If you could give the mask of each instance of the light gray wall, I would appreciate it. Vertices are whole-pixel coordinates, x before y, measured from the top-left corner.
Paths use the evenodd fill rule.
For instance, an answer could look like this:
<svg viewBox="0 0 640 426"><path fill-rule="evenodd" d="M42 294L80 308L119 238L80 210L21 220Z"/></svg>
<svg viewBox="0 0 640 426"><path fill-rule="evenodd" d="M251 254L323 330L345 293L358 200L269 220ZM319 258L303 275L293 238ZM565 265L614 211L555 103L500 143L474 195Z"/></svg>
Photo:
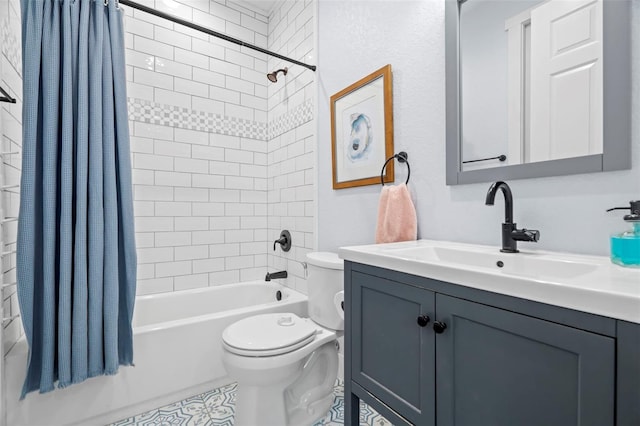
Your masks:
<svg viewBox="0 0 640 426"><path fill-rule="evenodd" d="M318 158L318 245L320 250L335 250L341 246L373 243L380 185L333 191L331 182L330 96L381 66L390 63L393 69L395 151L407 150L412 168L410 186L415 194L419 225L419 238L437 239L495 245L500 245L500 226L504 212L502 199L493 208L483 205L488 184L445 186L444 0L386 1L327 1L319 1L319 22L318 77L319 81ZM630 199L640 199L640 79L635 77L633 83L633 110L632 169L626 171L509 181L515 197L514 216L519 226L541 230L541 241L536 244L521 243L521 248L531 247L540 249L606 255L609 251L609 233L626 229L621 212L604 213L608 207L626 205ZM633 2L633 76L639 75L640 53L637 45L640 40L640 2ZM403 181L406 177L404 165L399 165L395 181Z"/></svg>

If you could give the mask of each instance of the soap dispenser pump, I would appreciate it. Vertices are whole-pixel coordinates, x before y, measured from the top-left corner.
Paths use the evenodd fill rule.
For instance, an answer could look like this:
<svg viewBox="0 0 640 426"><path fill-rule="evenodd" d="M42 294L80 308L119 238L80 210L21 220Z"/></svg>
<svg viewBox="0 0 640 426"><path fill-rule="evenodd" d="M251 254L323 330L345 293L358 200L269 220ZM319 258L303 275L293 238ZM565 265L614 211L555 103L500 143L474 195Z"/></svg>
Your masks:
<svg viewBox="0 0 640 426"><path fill-rule="evenodd" d="M640 268L640 200L631 201L629 207L615 207L607 210L607 212L615 210L631 210L630 214L624 216L624 220L632 225L632 229L620 234L615 234L611 236L611 259L613 263L623 266L630 267L636 267Z"/></svg>

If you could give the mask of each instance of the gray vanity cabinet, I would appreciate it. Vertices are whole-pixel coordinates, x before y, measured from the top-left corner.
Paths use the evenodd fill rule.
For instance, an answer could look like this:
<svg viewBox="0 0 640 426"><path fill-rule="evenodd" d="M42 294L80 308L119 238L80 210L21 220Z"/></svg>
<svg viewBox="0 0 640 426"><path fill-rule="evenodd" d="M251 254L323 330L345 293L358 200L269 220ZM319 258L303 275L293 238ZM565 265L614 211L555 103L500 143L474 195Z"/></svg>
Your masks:
<svg viewBox="0 0 640 426"><path fill-rule="evenodd" d="M388 280L355 272L352 277L353 312L352 316L353 362L352 366L353 380L384 400L387 405L415 424L427 426L435 425L434 388L435 334L431 328L431 319L435 313L435 294L429 291L395 282L390 286ZM418 317L423 317L423 328L417 322Z"/></svg>
<svg viewBox="0 0 640 426"><path fill-rule="evenodd" d="M436 337L436 380L438 424L453 425L521 425L586 425L601 426L614 424L615 339L473 302L438 294L436 300L438 320L447 324L447 329Z"/></svg>
<svg viewBox="0 0 640 426"><path fill-rule="evenodd" d="M358 405L360 398L389 419L393 424L436 425L592 425L603 426L616 424L616 361L616 324L615 320L522 300L350 262L345 262L345 343L345 425L358 425ZM618 413L618 424L630 424L621 420L630 413L626 408ZM640 394L634 390L627 398L632 402ZM636 383L637 368L632 374L631 383ZM585 320L586 330L575 327Z"/></svg>

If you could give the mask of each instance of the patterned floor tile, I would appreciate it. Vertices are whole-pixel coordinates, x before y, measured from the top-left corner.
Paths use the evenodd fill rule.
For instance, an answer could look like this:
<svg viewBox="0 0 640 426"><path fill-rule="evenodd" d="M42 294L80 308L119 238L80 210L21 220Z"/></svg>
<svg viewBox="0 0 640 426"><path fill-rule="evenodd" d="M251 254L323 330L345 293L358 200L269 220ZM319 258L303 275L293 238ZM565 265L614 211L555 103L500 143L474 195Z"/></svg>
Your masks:
<svg viewBox="0 0 640 426"><path fill-rule="evenodd" d="M360 422L361 426L393 426L391 423L375 411L374 409L363 403L360 403Z"/></svg>
<svg viewBox="0 0 640 426"><path fill-rule="evenodd" d="M314 426L340 426L344 424L344 383L341 381L337 381L334 391L335 398L334 403L326 417L315 424ZM370 407L361 402L360 405L360 426L393 426L392 424Z"/></svg>
<svg viewBox="0 0 640 426"><path fill-rule="evenodd" d="M234 412L237 384L234 383L229 385L206 392L200 395L201 396L213 422L212 424L218 426L233 426Z"/></svg>
<svg viewBox="0 0 640 426"><path fill-rule="evenodd" d="M134 416L117 422L110 425L111 426L124 426L137 425L148 424L148 421L156 415L159 409L155 409L145 413Z"/></svg>
<svg viewBox="0 0 640 426"><path fill-rule="evenodd" d="M210 416L204 402L200 396L195 396L190 398L158 409L158 416L155 418L162 423L151 423L155 424L178 426L209 426L212 424Z"/></svg>
<svg viewBox="0 0 640 426"><path fill-rule="evenodd" d="M141 426L233 426L234 420L234 412L237 384L233 383L157 409L113 423L109 426L128 426L132 425ZM344 422L344 382L337 380L334 390L335 398L331 409L323 419L317 422L314 426L342 426ZM394 426L371 408L361 402L360 411L360 426Z"/></svg>

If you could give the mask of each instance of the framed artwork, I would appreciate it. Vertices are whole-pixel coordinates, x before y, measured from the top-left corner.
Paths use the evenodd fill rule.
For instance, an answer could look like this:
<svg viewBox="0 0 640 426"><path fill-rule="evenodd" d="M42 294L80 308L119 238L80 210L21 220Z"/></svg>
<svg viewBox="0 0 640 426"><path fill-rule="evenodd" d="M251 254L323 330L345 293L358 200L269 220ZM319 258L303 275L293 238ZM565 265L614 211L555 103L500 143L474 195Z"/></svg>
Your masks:
<svg viewBox="0 0 640 426"><path fill-rule="evenodd" d="M387 65L330 97L331 116L333 189L379 184L381 170L385 160L393 155L393 121L391 65ZM394 174L393 161L384 170L383 182L394 182Z"/></svg>

